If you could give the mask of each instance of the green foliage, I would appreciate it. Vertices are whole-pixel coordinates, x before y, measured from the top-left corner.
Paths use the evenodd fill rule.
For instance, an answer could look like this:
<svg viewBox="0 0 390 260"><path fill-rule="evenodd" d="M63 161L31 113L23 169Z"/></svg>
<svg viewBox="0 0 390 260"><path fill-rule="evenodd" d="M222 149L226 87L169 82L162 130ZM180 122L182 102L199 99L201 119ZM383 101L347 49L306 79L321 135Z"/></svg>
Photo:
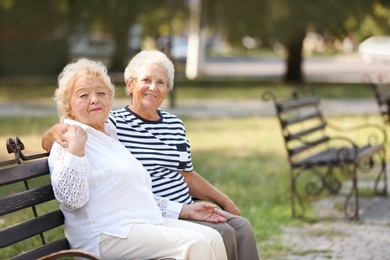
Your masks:
<svg viewBox="0 0 390 260"><path fill-rule="evenodd" d="M43 0L36 2L25 0L14 1L8 0L0 0L0 26L3 30L0 31L0 39L4 37L7 38L14 38L21 39L53 37L56 30L58 30L60 25L63 21L64 15L63 9L61 8L64 1L52 0Z"/></svg>
<svg viewBox="0 0 390 260"><path fill-rule="evenodd" d="M240 43L242 38L247 35L261 38L263 41L275 39L285 44L293 34L301 30L313 30L322 33L328 33L341 38L345 36L350 32L358 32L365 17L371 17L378 20L373 24L374 28L378 28L383 27L383 19L389 15L385 10L386 1L373 1L369 0L359 1L350 0L346 1L331 0L327 1L320 1L300 0L296 1L284 0L269 1L261 0L250 0L242 2L239 6L234 0L226 0L222 1L213 1L211 9L220 17L222 16L225 22L226 32L230 42Z"/></svg>

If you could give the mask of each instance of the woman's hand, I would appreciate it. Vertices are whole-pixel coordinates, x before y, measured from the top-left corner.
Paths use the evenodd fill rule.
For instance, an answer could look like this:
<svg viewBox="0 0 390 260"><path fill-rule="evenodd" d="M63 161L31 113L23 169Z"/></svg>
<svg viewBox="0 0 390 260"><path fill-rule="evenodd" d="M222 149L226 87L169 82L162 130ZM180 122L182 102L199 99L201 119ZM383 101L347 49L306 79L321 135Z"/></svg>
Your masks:
<svg viewBox="0 0 390 260"><path fill-rule="evenodd" d="M66 124L58 124L55 135L54 136L54 141L60 144L62 147L67 148L68 146L68 142L65 137L64 135L65 135L70 127L70 125Z"/></svg>
<svg viewBox="0 0 390 260"><path fill-rule="evenodd" d="M217 223L218 222L226 222L226 215L222 210L218 209L216 205L204 202L197 202L199 203L189 204L184 204L181 212L179 216L179 218L184 219L190 219L204 221Z"/></svg>
<svg viewBox="0 0 390 260"><path fill-rule="evenodd" d="M239 209L234 203L235 202L231 201L228 197L224 202L226 203L220 205L225 211L235 215L240 216L241 214L241 213Z"/></svg>
<svg viewBox="0 0 390 260"><path fill-rule="evenodd" d="M69 126L68 124L56 124L46 131L42 137L42 148L48 152L50 152L51 149L54 142L56 142L62 146L63 148L67 148L67 142L64 140L63 135L67 130Z"/></svg>
<svg viewBox="0 0 390 260"><path fill-rule="evenodd" d="M88 138L88 136L85 130L79 126L75 125L71 125L67 128L66 132L62 133L62 137L65 143L66 142L67 143L68 151L68 152L80 157L84 157L84 150L85 144Z"/></svg>

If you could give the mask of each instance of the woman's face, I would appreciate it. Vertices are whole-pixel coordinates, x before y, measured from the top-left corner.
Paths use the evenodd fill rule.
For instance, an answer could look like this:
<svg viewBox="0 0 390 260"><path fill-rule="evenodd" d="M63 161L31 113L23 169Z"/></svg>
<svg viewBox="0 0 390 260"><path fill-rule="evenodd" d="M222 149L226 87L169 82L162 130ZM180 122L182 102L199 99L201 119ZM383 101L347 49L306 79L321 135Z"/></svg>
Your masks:
<svg viewBox="0 0 390 260"><path fill-rule="evenodd" d="M71 114L75 120L95 128L99 130L104 130L104 123L111 109L111 99L109 93L107 89L99 78L87 78L84 76L82 76L76 80L73 88L70 102Z"/></svg>
<svg viewBox="0 0 390 260"><path fill-rule="evenodd" d="M148 112L155 111L159 108L166 97L168 90L168 79L166 69L160 65L149 64L141 67L140 70L141 72L138 78L135 79L128 83L127 88L128 93L132 95L132 103L131 108L138 111L134 111L140 113L148 111Z"/></svg>

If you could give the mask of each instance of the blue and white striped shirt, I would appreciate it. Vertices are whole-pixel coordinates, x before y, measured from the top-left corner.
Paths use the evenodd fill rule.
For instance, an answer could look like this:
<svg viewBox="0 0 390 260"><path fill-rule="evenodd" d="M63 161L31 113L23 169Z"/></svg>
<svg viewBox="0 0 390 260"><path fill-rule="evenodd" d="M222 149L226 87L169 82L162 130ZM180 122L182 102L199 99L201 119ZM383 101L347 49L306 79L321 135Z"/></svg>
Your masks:
<svg viewBox="0 0 390 260"><path fill-rule="evenodd" d="M161 119L157 121L149 121L139 116L133 112L126 106L126 107L110 112L110 120L116 128L118 139L141 163L146 169L150 175L152 180L152 190L154 194L168 199L175 202L188 204L193 203L188 187L181 173L183 171L193 171L190 144L186 136L185 128L182 121L176 116L162 110L158 110Z"/></svg>

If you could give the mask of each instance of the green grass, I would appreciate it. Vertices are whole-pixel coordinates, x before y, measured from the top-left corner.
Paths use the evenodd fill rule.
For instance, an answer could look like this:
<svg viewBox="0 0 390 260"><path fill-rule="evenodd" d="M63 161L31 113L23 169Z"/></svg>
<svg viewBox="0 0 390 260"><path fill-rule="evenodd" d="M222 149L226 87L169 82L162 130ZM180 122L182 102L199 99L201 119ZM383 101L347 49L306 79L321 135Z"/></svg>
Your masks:
<svg viewBox="0 0 390 260"><path fill-rule="evenodd" d="M194 168L211 183L230 197L240 209L243 216L249 219L252 224L258 244L258 248L262 259L283 259L286 254L293 252L292 248L286 248L281 244L279 235L283 233L281 226L300 225L312 217L309 209L307 219L292 219L290 210L288 165L279 126L275 117L250 116L242 117L207 119L183 118L192 147ZM272 83L233 81L231 82L197 82L179 82L177 88L177 99L198 99L202 98L221 99L258 99L264 89L271 89L282 95L289 93L287 87ZM58 121L56 116L32 118L28 117L6 118L0 118L0 146L6 137L19 136L26 146L26 155L43 151L40 145L41 135L52 125ZM16 86L0 86L0 102L7 102L16 101L23 102L53 102L49 99L54 90L54 86ZM315 86L318 95L325 98L359 98L372 96L371 89L363 85L337 85L319 84ZM338 125L349 125L365 122L379 122L377 117L373 116L353 117L331 117L332 122ZM10 158L3 147L0 151L0 161ZM123 86L119 86L117 92L123 92ZM120 97L124 97L123 93L118 95Z"/></svg>
<svg viewBox="0 0 390 260"><path fill-rule="evenodd" d="M216 187L228 195L239 207L243 215L251 221L258 243L259 251L263 259L269 259L286 254L292 250L284 247L279 240L279 236L282 232L281 226L298 225L306 220L292 218L290 210L288 166L278 123L274 117L236 117L232 118L205 119L183 118L192 147L194 166L197 171ZM18 118L8 119L0 118L0 125L8 124L8 130L1 128L0 137L4 138L9 136L18 135L25 144L28 154L43 151L40 147L40 135L54 122L52 117L46 118L36 118L29 121L25 118ZM372 118L362 117L348 118L336 117L332 119L341 125L345 122L350 123L372 121ZM29 134L30 129L35 129L33 135ZM14 135L9 129L13 129L11 125L15 127ZM4 152L3 148L0 152L0 158ZM312 216L309 209L308 218Z"/></svg>

